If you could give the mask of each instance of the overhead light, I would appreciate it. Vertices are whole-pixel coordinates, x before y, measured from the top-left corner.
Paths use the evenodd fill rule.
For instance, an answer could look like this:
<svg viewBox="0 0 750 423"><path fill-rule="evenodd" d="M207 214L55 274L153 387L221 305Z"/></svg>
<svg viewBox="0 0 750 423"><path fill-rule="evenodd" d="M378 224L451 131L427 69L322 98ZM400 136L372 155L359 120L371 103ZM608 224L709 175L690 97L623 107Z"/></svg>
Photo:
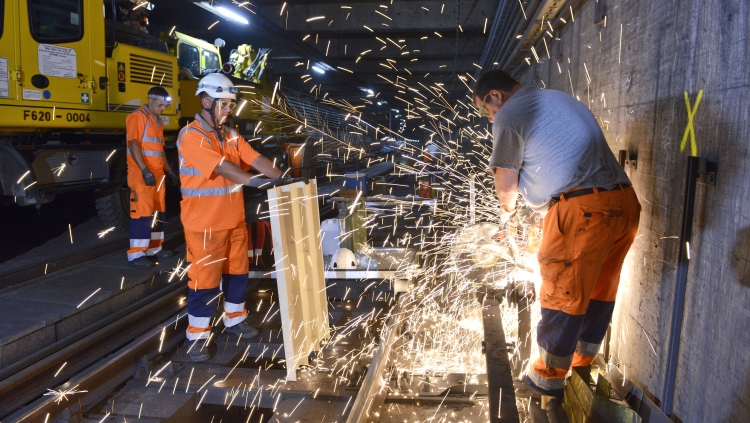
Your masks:
<svg viewBox="0 0 750 423"><path fill-rule="evenodd" d="M214 6L204 1L199 2L195 2L194 4L200 7L224 18L240 23L247 25L249 24L249 21L242 16L222 6Z"/></svg>
<svg viewBox="0 0 750 423"><path fill-rule="evenodd" d="M312 65L314 66L311 66L311 69L321 74L324 74L325 72L326 71L316 65Z"/></svg>
<svg viewBox="0 0 750 423"><path fill-rule="evenodd" d="M247 20L238 14L227 9L221 6L215 6L216 10L223 16L231 20L233 20L244 24L247 25L249 24L248 20Z"/></svg>

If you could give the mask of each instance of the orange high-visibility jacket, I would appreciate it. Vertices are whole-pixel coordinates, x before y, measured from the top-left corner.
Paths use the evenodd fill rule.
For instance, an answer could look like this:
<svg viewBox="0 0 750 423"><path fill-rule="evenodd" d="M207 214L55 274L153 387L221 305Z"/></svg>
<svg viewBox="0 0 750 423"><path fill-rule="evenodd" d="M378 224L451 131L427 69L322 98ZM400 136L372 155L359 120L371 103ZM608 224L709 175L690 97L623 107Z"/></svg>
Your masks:
<svg viewBox="0 0 750 423"><path fill-rule="evenodd" d="M177 143L180 162L180 175L182 199L181 206L181 220L185 230L197 232L234 229L245 220L244 204L242 186L231 181L213 172L222 161L227 161L236 165L247 171L252 163L261 155L251 147L245 139L232 128L222 127L223 142L219 140L214 130L200 115L196 115L195 120L183 128L180 132Z"/></svg>
<svg viewBox="0 0 750 423"><path fill-rule="evenodd" d="M144 105L129 115L126 120L127 136L127 140L137 140L141 149L145 161L147 166L154 174L158 182L164 174L164 144L163 125L161 119L150 112L148 108ZM133 158L128 147L127 154L128 173L135 172L140 176L141 172L139 167Z"/></svg>

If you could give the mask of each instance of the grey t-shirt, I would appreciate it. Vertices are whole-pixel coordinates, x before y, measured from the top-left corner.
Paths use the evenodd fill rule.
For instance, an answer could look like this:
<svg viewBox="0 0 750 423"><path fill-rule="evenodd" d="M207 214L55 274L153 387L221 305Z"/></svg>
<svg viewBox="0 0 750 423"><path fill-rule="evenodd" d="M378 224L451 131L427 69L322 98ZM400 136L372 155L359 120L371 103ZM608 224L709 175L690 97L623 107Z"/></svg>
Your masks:
<svg viewBox="0 0 750 423"><path fill-rule="evenodd" d="M525 87L517 91L501 108L494 117L493 130L493 149L489 164L491 168L511 169L519 173L519 191L528 204L536 210L547 210L550 198L575 188L590 188L595 187L614 188L618 184L630 184L629 178L619 164L609 147L598 123L586 106L567 94L556 90Z"/></svg>

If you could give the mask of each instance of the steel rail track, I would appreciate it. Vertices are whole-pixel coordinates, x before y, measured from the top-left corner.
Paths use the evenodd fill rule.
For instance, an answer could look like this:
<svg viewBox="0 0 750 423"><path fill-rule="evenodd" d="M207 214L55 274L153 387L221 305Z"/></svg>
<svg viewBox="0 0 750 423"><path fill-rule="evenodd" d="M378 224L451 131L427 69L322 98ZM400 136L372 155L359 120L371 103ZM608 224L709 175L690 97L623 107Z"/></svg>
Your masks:
<svg viewBox="0 0 750 423"><path fill-rule="evenodd" d="M62 403L55 405L50 397L38 398L60 381L72 376L137 338L134 345L128 348L137 348L141 353L135 359L144 355L142 343L152 338L153 330L144 334L148 329L179 313L187 304L179 298L187 295L187 285L176 282L111 315L107 318L45 348L23 360L3 369L0 373L0 416L8 416L2 422L21 421L43 421L45 413L55 414L65 408ZM112 368L102 367L109 376L92 375L89 370L62 385L58 390L70 389L82 377L86 376L86 389L92 390L90 382L100 380L104 383L115 379L123 365L118 364ZM132 354L126 351L116 354L110 361L121 355L130 359ZM184 337L184 331L177 330L175 343ZM20 411L15 411L36 399L34 403ZM127 373L124 380L133 374Z"/></svg>

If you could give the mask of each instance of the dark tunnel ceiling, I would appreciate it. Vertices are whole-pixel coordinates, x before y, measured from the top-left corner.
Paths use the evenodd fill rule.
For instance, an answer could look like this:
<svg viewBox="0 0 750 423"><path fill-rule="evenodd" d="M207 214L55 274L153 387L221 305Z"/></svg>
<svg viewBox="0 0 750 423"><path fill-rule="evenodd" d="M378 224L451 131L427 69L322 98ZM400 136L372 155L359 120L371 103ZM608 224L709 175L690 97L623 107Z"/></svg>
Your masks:
<svg viewBox="0 0 750 423"><path fill-rule="evenodd" d="M283 88L308 93L316 84L320 84L319 98L326 94L335 101L345 100L356 106L367 105L360 109L365 117L386 125L390 108L404 110L407 104L400 99L413 99L416 94L399 88L387 81L395 81L397 77L426 94L426 104L433 98L418 85L430 87L438 84L444 90L441 94L453 104L467 93L467 87L457 76L474 75L485 47L486 38L498 5L497 0L427 1L378 1L366 0L344 1L294 1L258 0L242 3L229 1L212 3L237 12L250 22L246 25L222 18L184 0L152 0L156 7L150 16L151 32L168 31L175 25L180 32L210 41L220 37L228 43L222 50L222 60L226 60L232 48L245 43L258 47L272 48L271 58L274 79L281 77ZM308 59L311 65L323 63L331 69L322 75L308 68ZM371 89L376 95L368 98L363 89ZM313 79L304 84L302 75L310 75ZM408 132L420 123L409 121ZM208 29L216 20L220 23Z"/></svg>

